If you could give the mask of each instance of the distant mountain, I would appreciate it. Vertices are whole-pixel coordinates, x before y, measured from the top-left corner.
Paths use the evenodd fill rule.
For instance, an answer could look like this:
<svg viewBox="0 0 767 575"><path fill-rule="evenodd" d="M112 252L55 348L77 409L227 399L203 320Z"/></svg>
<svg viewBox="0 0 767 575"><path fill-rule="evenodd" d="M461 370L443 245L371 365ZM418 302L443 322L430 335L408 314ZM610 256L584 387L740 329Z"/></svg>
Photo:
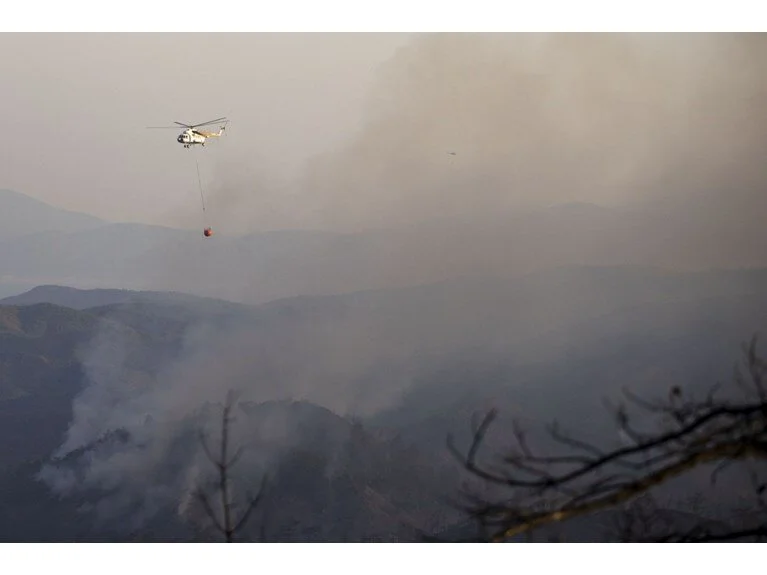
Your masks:
<svg viewBox="0 0 767 575"><path fill-rule="evenodd" d="M717 237L707 235L691 221L680 227L672 215L611 209L589 204L568 204L522 213L504 213L479 222L466 218L454 221L434 220L392 229L342 233L292 230L236 235L220 228L212 239L203 238L201 232L138 224L97 223L87 215L83 225L54 225L34 209L4 209L0 201L0 213L10 220L5 234L0 234L0 291L2 295L44 284L70 285L81 288L111 288L117 286L132 290L184 292L253 304L286 297L324 295L418 285L465 276L510 275L516 277L564 266L604 266L623 265L672 267L691 270L725 266L767 266L759 244L737 234L728 235L738 246L718 244L704 250ZM35 201L15 193L13 202L38 206Z"/></svg>
<svg viewBox="0 0 767 575"><path fill-rule="evenodd" d="M0 299L0 305L19 306L24 306L42 303L48 303L79 310L110 305L144 302L142 303L201 305L207 302L222 301L179 293L152 291L141 291L122 289L80 289L66 286L50 285L42 285L20 294Z"/></svg>
<svg viewBox="0 0 767 575"><path fill-rule="evenodd" d="M20 193L5 189L0 189L0 240L20 236L44 232L74 232L97 228L108 223L96 217L55 207Z"/></svg>
<svg viewBox="0 0 767 575"><path fill-rule="evenodd" d="M26 289L42 284L70 285L86 289L120 287L134 290L184 292L251 303L306 293L329 293L369 287L371 283L355 280L355 264L364 262L369 255L360 242L340 241L335 234L307 232L290 232L255 234L247 236L227 236L225 229L208 241L198 232L132 223L120 223L68 232L46 231L0 239L0 284L11 284ZM362 249L363 253L356 256L351 253Z"/></svg>
<svg viewBox="0 0 767 575"><path fill-rule="evenodd" d="M48 231L8 238L0 243L0 265L4 275L0 277L3 281L32 282L36 284L57 284L74 285L83 288L120 286L129 289L147 289L148 279L140 259L148 253L160 251L169 244L182 238L191 238L194 233L138 224L108 224L101 226L68 232ZM159 271L161 266L153 268Z"/></svg>

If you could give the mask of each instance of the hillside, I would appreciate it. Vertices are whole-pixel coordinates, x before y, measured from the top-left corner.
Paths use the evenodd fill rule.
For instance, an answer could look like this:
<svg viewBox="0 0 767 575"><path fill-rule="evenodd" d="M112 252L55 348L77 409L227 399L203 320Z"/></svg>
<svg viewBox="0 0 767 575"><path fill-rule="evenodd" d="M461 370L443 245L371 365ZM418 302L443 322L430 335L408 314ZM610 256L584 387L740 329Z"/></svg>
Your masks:
<svg viewBox="0 0 767 575"><path fill-rule="evenodd" d="M450 492L454 486L430 462L429 456L378 437L332 412L305 402L280 402L244 405L238 412L238 435L250 438L242 457L232 473L235 497L240 502L246 492L256 489L264 472L269 476L263 504L239 536L245 541L417 541L422 533L440 529L460 519L460 515L445 509L439 491ZM175 437L167 458L156 462L151 477L133 478L107 490L84 480L82 488L61 498L30 477L39 471L41 462L25 464L9 473L0 474L0 486L4 494L0 501L0 541L130 541L220 541L220 534L212 529L205 513L188 494L190 470L199 481L215 473L215 468L201 455L194 425L187 432ZM68 456L56 469L71 469L76 475L86 459L100 461L106 466L110 452L131 456L133 437L117 434L113 440L107 439ZM289 432L276 436L268 429L277 419ZM22 517L22 521L10 521L11 516Z"/></svg>
<svg viewBox="0 0 767 575"><path fill-rule="evenodd" d="M447 457L444 440L450 431L465 439L473 412L492 406L502 409L500 432L489 438L491 449L504 447L504 424L514 415L534 428L556 419L583 438L611 444L618 439L601 402L625 384L646 394L664 393L673 382L699 389L730 377L742 342L767 325L767 273L761 270L678 274L643 268L571 268L517 278L475 277L415 287L331 296L288 298L255 307L176 294L131 294L46 287L24 295L28 302L49 298L79 305L82 311L45 303L0 307L2 373L0 411L0 472L7 487L4 506L21 513L15 502L43 513L39 484L30 477L65 442L85 491L68 492L57 512L65 522L71 503L85 497L116 526L138 521L130 536L165 539L192 537L167 498L195 481L195 469L206 469L192 430L205 421L206 403L219 401L228 386L244 391L246 398L238 439L250 442L252 483L267 469L275 481L270 536L274 540L407 539L422 531L437 532L457 520L438 499L451 494L459 478L457 465ZM122 429L127 439L101 446L100 439ZM94 538L91 518L80 525L78 538ZM99 532L113 539L129 536L102 526ZM25 538L35 540L34 521L30 520ZM13 524L1 531L13 540ZM47 537L61 537L51 524ZM347 418L358 415L361 429ZM70 484L64 472L59 485Z"/></svg>
<svg viewBox="0 0 767 575"><path fill-rule="evenodd" d="M145 385L178 353L183 330L206 316L205 310L178 315L181 305L131 302L81 311L45 303L22 306L0 306L3 378L0 420L2 442L0 462L1 509L0 538L10 540L122 540L135 538L136 532L119 526L135 520L130 513L122 517L119 510L106 524L90 512L83 515L76 508L87 500L98 509L105 504L97 486L60 498L34 479L41 465L60 444L70 418L74 399L86 385L87 367L80 364L82 345L96 337L104 339L105 324L123 348L120 376L128 386ZM440 520L442 513L432 495L434 484L430 466L423 464L423 457L374 438L328 410L305 403L276 403L245 406L259 426L270 426L275 417L293 438L287 445L282 437L275 446L255 446L257 456L272 452L271 472L276 478L276 489L269 504L280 511L269 523L269 537L285 540L295 539L340 540L411 538ZM165 540L213 537L212 533L193 535L187 519L178 519L174 510L179 501L167 498L150 518L142 521L141 540ZM184 466L155 468L154 480L175 484L183 479ZM99 443L67 458L76 467L79 456L100 457ZM194 433L187 439L183 433L170 439L177 445L195 443ZM420 483L424 492L412 491ZM9 519L23 514L23 521ZM295 530L298 516L302 526Z"/></svg>
<svg viewBox="0 0 767 575"><path fill-rule="evenodd" d="M60 293L104 317L112 317L137 329L154 329L159 337L182 337L195 331L189 327L194 323L207 334L189 351L188 363L209 377L222 377L214 365L226 365L225 375L234 382L263 377L265 399L290 397L296 393L341 413L376 413L394 406L435 378L457 381L462 373L495 381L532 379L520 370L563 369L589 363L605 367L597 382L621 373L618 366L608 367L611 360L635 357L632 367L680 354L680 366L663 378L680 377L692 361L728 362L722 373L726 376L732 362L737 360L739 345L767 324L767 274L763 270L677 274L642 268L570 268L518 278L470 278L409 288L370 291L336 296L288 298L254 307L178 295L143 294L119 305L98 306L113 296L112 291L33 291L23 297L43 299L47 293L58 302ZM450 397L443 386L439 399ZM482 387L498 394L498 387Z"/></svg>
<svg viewBox="0 0 767 575"><path fill-rule="evenodd" d="M72 416L72 402L85 385L85 375L81 360L81 350L98 335L103 327L98 315L45 303L21 307L0 306L0 454L0 469L7 469L25 460L46 457L58 446ZM148 362L161 348L146 338L145 334L126 329L118 329L127 346L134 346L133 357L141 357L132 376L143 377L142 361Z"/></svg>

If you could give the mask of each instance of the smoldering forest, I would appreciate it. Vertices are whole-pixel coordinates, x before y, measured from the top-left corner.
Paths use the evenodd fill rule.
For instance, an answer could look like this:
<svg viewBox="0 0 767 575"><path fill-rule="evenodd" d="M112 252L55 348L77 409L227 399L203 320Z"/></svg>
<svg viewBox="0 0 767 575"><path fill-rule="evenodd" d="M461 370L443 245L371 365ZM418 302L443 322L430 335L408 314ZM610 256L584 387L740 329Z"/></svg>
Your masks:
<svg viewBox="0 0 767 575"><path fill-rule="evenodd" d="M311 405L310 421L322 410L363 425L372 446L396 440L417 448L421 464L440 471L430 496L447 497L461 484L461 472L445 451L445 435L464 432L473 412L491 406L536 428L556 418L597 443L620 443L601 402L627 385L645 394L664 393L672 382L701 387L729 378L742 342L767 324L765 228L767 128L766 36L740 34L431 34L414 37L377 69L359 127L332 149L319 151L288 180L273 179L243 152L218 153L210 164L209 209L222 229L237 230L190 252L178 240L143 253L129 264L130 285L112 282L111 287L182 292L199 296L180 303L128 302L99 311L97 329L75 350L84 383L74 398L65 435L38 476L52 492L63 497L88 496L100 522L124 521L124 531L142 531L159 515L171 513L185 521L194 515L194 494L216 475L197 436L202 429L213 446L219 439L220 404L231 390L239 400L231 442L246 447L236 475L241 494L253 488L296 448L323 451L326 463L317 474L331 478L350 465L348 430L305 424L294 410ZM441 529L459 521L459 514L433 504L419 524ZM503 446L502 432L492 445Z"/></svg>

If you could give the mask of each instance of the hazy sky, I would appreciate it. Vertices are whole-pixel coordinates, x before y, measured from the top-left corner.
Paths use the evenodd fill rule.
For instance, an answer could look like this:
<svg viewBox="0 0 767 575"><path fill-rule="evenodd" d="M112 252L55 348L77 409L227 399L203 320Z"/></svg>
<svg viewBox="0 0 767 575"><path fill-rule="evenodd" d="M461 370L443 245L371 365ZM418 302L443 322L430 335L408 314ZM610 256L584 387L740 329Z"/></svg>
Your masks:
<svg viewBox="0 0 767 575"><path fill-rule="evenodd" d="M194 158L198 156L211 218L226 230L301 228L354 229L391 226L437 218L458 218L478 226L484 216L560 202L587 201L609 206L693 199L719 194L723 203L697 214L698 220L752 216L763 208L764 158L767 151L767 76L763 73L767 44L765 34L528 35L524 34L351 35L307 34L238 35L133 34L127 35L5 35L0 38L0 70L6 86L0 97L7 115L0 164L3 185L59 205L111 218L196 227L201 219ZM146 130L144 126L203 121L223 115L230 116L229 136L201 150L185 150L175 142L175 130Z"/></svg>
<svg viewBox="0 0 767 575"><path fill-rule="evenodd" d="M0 144L0 185L70 209L87 211L108 219L165 222L179 206L199 209L194 154L176 143L175 130L145 130L149 125L170 125L175 121L195 123L227 115L231 120L227 140L206 147L200 170L209 181L225 163L257 180L272 182L292 178L303 160L318 152L325 152L359 126L363 99L368 93L377 68L408 36L403 34L92 34L1 34L0 39L0 71L4 87L0 94L7 137Z"/></svg>

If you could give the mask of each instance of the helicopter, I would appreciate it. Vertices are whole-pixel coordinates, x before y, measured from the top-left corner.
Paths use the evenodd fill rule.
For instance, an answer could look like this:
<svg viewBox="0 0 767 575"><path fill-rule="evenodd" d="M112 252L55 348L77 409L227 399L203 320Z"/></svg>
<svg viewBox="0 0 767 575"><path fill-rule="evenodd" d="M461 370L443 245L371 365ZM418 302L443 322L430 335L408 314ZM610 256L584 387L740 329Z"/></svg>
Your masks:
<svg viewBox="0 0 767 575"><path fill-rule="evenodd" d="M174 122L177 126L156 126L148 127L148 129L178 129L178 126L186 128L176 139L178 143L183 144L184 148L188 149L192 146L197 145L205 146L206 140L209 138L222 136L226 128L228 121L226 117L216 119L197 124L191 125L179 122ZM218 132L211 132L197 129L199 128L221 122L223 123Z"/></svg>

